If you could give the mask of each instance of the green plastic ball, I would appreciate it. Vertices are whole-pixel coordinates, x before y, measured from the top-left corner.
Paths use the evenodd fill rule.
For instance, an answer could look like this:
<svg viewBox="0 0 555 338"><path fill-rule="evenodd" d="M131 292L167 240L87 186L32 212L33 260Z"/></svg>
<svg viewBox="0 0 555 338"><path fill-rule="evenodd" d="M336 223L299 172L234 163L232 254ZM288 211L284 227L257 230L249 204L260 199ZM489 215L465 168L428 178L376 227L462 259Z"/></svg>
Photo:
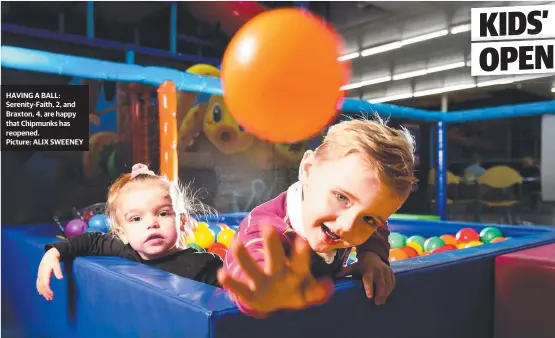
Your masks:
<svg viewBox="0 0 555 338"><path fill-rule="evenodd" d="M408 243L412 242L416 242L420 247L424 249L424 245L426 240L425 239L425 238L421 236L416 235L414 236L409 237L406 241Z"/></svg>
<svg viewBox="0 0 555 338"><path fill-rule="evenodd" d="M425 241L424 248L425 251L430 251L441 248L445 243L442 239L436 236L434 236L429 238Z"/></svg>
<svg viewBox="0 0 555 338"><path fill-rule="evenodd" d="M503 234L498 228L494 227L485 227L480 233L480 238L483 243L488 243L492 240L499 237L503 237Z"/></svg>
<svg viewBox="0 0 555 338"><path fill-rule="evenodd" d="M399 249L405 246L406 244L407 237L406 236L396 232L392 232L389 236L389 243L392 249Z"/></svg>
<svg viewBox="0 0 555 338"><path fill-rule="evenodd" d="M198 245L194 243L189 243L188 246L189 248L193 248L194 249L198 252L205 252L207 251L203 249L203 248Z"/></svg>

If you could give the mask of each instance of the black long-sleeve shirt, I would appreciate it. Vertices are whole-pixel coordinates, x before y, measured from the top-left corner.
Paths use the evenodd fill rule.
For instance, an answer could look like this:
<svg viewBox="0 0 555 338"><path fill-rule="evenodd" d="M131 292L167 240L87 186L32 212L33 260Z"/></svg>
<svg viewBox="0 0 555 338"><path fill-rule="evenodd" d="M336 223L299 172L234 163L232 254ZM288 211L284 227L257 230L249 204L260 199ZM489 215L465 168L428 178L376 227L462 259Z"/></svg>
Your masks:
<svg viewBox="0 0 555 338"><path fill-rule="evenodd" d="M55 248L60 252L60 261L68 261L80 256L112 256L124 258L147 265L152 266L176 275L215 286L220 287L217 278L217 271L221 268L223 263L219 257L210 253L205 253L197 252L195 249L189 248L155 260L144 260L140 256L132 247L123 243L118 237L108 234L91 232L79 235L59 242L51 243L45 246L45 252L51 248Z"/></svg>

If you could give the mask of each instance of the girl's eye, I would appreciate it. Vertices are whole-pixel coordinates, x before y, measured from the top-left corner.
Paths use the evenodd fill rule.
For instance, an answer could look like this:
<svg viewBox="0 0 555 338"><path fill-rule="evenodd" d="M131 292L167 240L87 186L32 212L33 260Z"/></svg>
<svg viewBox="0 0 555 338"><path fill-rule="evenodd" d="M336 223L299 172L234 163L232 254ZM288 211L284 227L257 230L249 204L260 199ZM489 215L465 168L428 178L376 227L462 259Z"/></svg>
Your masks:
<svg viewBox="0 0 555 338"><path fill-rule="evenodd" d="M169 216L172 214L168 211L162 211L161 213L160 211L160 216L165 217Z"/></svg>
<svg viewBox="0 0 555 338"><path fill-rule="evenodd" d="M138 222L142 219L138 216L134 216L136 217L133 217L129 220L132 222Z"/></svg>
<svg viewBox="0 0 555 338"><path fill-rule="evenodd" d="M335 193L335 196L338 201L345 204L349 203L349 201L347 197L339 193Z"/></svg>
<svg viewBox="0 0 555 338"><path fill-rule="evenodd" d="M373 226L378 226L378 224L374 217L368 216L366 216L362 218L370 225Z"/></svg>

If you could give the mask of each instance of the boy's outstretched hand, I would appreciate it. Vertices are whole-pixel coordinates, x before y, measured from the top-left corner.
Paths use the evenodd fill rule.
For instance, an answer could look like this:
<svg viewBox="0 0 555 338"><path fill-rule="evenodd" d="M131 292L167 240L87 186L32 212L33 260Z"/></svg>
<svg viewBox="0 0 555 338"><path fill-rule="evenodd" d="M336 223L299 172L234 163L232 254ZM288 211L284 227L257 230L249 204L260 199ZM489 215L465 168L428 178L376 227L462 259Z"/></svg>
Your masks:
<svg viewBox="0 0 555 338"><path fill-rule="evenodd" d="M63 276L60 264L60 254L57 249L51 248L46 252L41 261L38 270L38 274L36 283L36 287L39 294L43 296L47 300L52 300L54 295L54 294L50 287L50 280L53 273L59 281Z"/></svg>
<svg viewBox="0 0 555 338"><path fill-rule="evenodd" d="M262 228L264 240L264 249L265 265L263 271L250 256L243 244L235 242L230 248L240 268L246 276L245 280L236 279L221 269L218 273L218 279L222 286L236 296L241 305L262 316L278 310L298 310L322 303L328 300L334 292L334 285L331 279L316 280L310 273L310 249L306 242L298 236L295 240L291 258L287 258L278 235L270 225Z"/></svg>

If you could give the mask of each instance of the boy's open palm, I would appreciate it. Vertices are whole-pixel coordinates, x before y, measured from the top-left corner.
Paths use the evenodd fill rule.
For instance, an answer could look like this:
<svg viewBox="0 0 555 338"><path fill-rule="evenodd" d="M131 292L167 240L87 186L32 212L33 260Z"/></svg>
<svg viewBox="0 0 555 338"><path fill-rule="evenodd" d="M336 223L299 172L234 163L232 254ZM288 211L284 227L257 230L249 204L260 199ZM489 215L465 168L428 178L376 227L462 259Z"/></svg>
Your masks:
<svg viewBox="0 0 555 338"><path fill-rule="evenodd" d="M59 280L63 278L60 263L60 255L57 249L53 248L46 252L40 263L38 270L38 274L36 283L36 287L39 294L43 296L47 300L52 300L54 295L54 294L50 287L50 280L53 273Z"/></svg>
<svg viewBox="0 0 555 338"><path fill-rule="evenodd" d="M231 248L237 263L246 276L246 280L239 280L229 275L223 270L219 270L218 279L222 285L237 296L241 304L260 314L267 314L279 310L296 310L323 303L330 298L334 290L333 282L329 279L317 280L310 273L310 250L308 244L302 238L296 237L290 260L286 256L280 239L270 225L262 229L264 240L264 251L265 263L263 271L250 256L245 247L241 244L235 243Z"/></svg>

